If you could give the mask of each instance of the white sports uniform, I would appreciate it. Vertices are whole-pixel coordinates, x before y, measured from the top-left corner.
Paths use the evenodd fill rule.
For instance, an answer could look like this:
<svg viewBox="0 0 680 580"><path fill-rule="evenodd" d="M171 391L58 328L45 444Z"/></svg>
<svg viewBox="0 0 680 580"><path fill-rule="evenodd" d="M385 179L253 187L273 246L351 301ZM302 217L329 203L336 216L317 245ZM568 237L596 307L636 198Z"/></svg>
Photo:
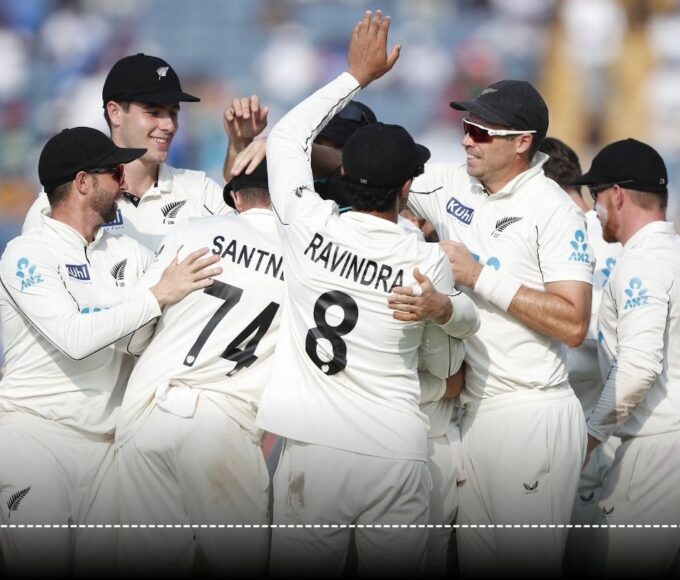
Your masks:
<svg viewBox="0 0 680 580"><path fill-rule="evenodd" d="M466 341L466 378L461 400L465 408L461 424L465 480L459 488L458 524L568 524L585 450L585 424L582 410L567 381L564 347L560 342L527 327L477 293L470 293L480 312L481 330ZM545 283L570 280L592 283L592 262L583 215L556 183L546 178L541 168L548 156L537 152L529 169L506 184L502 190L490 196L479 181L467 174L466 165L428 164L423 175L415 179L408 202L412 209L435 227L440 238L462 242L484 266L480 280L495 270L512 284L521 284L534 290L545 290ZM464 574L511 575L544 573L559 574L566 538L566 530L463 528L457 534L461 568Z"/></svg>
<svg viewBox="0 0 680 580"><path fill-rule="evenodd" d="M109 234L117 236L126 235L136 240L149 249L155 251L174 224L182 222L188 218L233 213L233 209L223 202L223 189L203 172L184 169L178 169L163 163L159 165L158 180L141 198L125 192L118 202L117 218L103 226ZM50 206L46 195L42 190L27 213L22 229L23 233L40 224L40 216Z"/></svg>
<svg viewBox="0 0 680 580"><path fill-rule="evenodd" d="M222 258L223 273L216 277L213 285L165 309L152 340L135 367L127 387L116 432L120 486L121 522L136 524L268 524L269 480L260 445L263 434L254 423L262 391L269 377L277 337L283 293L283 263L273 211L265 209L251 209L240 214L186 220L170 233L144 282L150 285L179 251L179 259L205 245ZM186 529L125 530L121 535L123 567L128 571L191 575L196 539L213 573L234 571L247 577L266 574L269 529L242 530Z"/></svg>
<svg viewBox="0 0 680 580"><path fill-rule="evenodd" d="M621 243L606 243L602 237L602 227L595 211L591 210L585 214L589 240L595 257L590 325L586 338L580 346L567 350L567 366L569 374L569 382L582 405L586 419L591 415L602 391L604 382L598 361L597 320L602 291L607 283L622 249ZM597 506L604 482L605 476L613 460L615 451L620 439L616 437L610 437L607 442L596 449L581 474L572 512L571 523L579 525L590 525L596 523L598 512ZM570 528L565 557L565 565L571 574L587 573L595 543L593 542L594 528Z"/></svg>
<svg viewBox="0 0 680 580"><path fill-rule="evenodd" d="M128 237L114 237L99 228L94 241L88 244L80 234L62 222L43 216L41 226L9 242L0 262L0 306L6 366L0 389L0 518L4 523L21 524L115 523L117 512L112 487L113 432L120 400L132 365L131 353L137 352L129 334L161 314L159 306L151 291L135 287L152 258L150 251ZM69 529L35 530L9 529L3 535L3 551L8 570L26 573L66 574L70 555ZM107 566L90 542L108 542L103 534L77 533L76 564L82 564L86 556L99 559L94 563ZM106 555L115 557L115 548Z"/></svg>
<svg viewBox="0 0 680 580"><path fill-rule="evenodd" d="M441 292L457 294L447 259L436 245L425 244L390 221L357 211L339 215L336 203L322 200L313 190L309 147L318 131L357 93L360 84L346 72L293 109L275 127L268 138L267 153L270 192L279 223L286 268L286 295L272 377L262 398L257 421L262 428L287 438L274 481L274 522L281 524L427 524L430 482L427 464L426 418L419 410L418 355L424 324L396 321L386 303L392 287L414 285L413 270L417 266ZM270 573L278 575L323 573L336 576L342 572L351 532L345 528L273 530ZM414 575L423 569L427 529L359 528L355 530L360 572L370 575Z"/></svg>
<svg viewBox="0 0 680 580"><path fill-rule="evenodd" d="M588 432L602 442L613 433L622 440L606 480L599 503L601 524L678 524L680 520L680 381L680 239L671 222L656 221L643 227L624 244L623 251L603 293L599 316L599 349L607 370L605 386L595 409L588 422ZM659 577L667 572L680 548L680 530L642 530L608 528L606 532L607 574L612 576Z"/></svg>

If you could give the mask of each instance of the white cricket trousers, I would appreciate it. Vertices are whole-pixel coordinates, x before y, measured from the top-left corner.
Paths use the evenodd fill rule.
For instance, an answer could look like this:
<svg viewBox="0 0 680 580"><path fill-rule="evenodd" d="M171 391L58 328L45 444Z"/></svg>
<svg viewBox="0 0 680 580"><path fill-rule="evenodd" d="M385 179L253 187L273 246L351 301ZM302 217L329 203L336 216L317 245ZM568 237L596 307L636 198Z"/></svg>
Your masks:
<svg viewBox="0 0 680 580"><path fill-rule="evenodd" d="M238 424L207 398L199 397L194 416L187 418L176 416L156 406L135 435L117 450L121 520L123 524L171 524L179 527L120 530L121 568L124 573L147 574L151 577L191 575L197 548L201 550L212 574L229 574L246 577L258 577L266 574L269 545L268 510L269 479L261 449ZM208 528L212 524L256 524L263 527L247 528Z"/></svg>
<svg viewBox="0 0 680 580"><path fill-rule="evenodd" d="M319 445L286 440L282 456L274 478L274 525L315 525L319 527L273 528L270 575L274 577L339 577L343 571L353 531L357 551L359 575L369 577L414 578L422 575L425 564L428 529L400 527L405 524L427 524L431 480L427 462L369 456ZM357 525L354 529L342 525Z"/></svg>
<svg viewBox="0 0 680 580"><path fill-rule="evenodd" d="M609 525L650 524L673 524L676 528L600 528L597 547L604 562L605 577L656 578L668 573L680 551L680 485L680 430L663 434L628 438L623 440L616 452L615 459L607 476L599 504L599 515L596 523Z"/></svg>
<svg viewBox="0 0 680 580"><path fill-rule="evenodd" d="M569 386L557 389L524 391L497 396L473 405L467 404L461 423L465 480L459 487L459 504L458 524L473 526L528 524L568 524L586 450L586 428L582 407ZM458 529L457 538L462 577L556 577L561 575L561 567L567 536L567 528L490 528L471 527Z"/></svg>
<svg viewBox="0 0 680 580"><path fill-rule="evenodd" d="M89 436L58 423L25 413L0 413L0 523L12 525L47 524L66 527L44 528L6 528L2 534L2 550L6 568L11 575L60 577L73 574L107 576L115 576L117 529L68 529L69 524L117 524L117 517L112 436Z"/></svg>
<svg viewBox="0 0 680 580"><path fill-rule="evenodd" d="M428 463L432 481L429 524L447 526L428 529L427 555L425 576L429 578L436 577L448 577L447 570L448 548L452 529L450 526L454 521L458 508L458 492L457 488L458 480L462 478L462 463L460 433L457 423L452 423L450 431L444 436L428 439Z"/></svg>

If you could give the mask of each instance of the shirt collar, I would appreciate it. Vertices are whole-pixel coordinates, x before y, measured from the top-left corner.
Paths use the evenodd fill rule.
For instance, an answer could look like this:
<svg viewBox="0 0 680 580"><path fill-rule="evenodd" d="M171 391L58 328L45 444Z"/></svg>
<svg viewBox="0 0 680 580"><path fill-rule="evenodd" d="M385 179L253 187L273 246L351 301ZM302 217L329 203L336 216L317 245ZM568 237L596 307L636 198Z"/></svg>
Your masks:
<svg viewBox="0 0 680 580"><path fill-rule="evenodd" d="M481 182L474 177L470 177L472 184L473 192L481 194L488 195L490 199L496 199L511 195L517 191L523 185L536 176L543 173L542 167L550 157L542 152L537 152L533 157L529 168L523 172L519 174L505 185L501 190L493 194L489 195Z"/></svg>
<svg viewBox="0 0 680 580"><path fill-rule="evenodd" d="M61 221L52 218L50 208L44 208L41 212L44 225L56 233L61 239L74 246L81 247L94 247L101 239L104 234L104 227L99 227L96 232L93 241L90 245L80 233L69 225Z"/></svg>
<svg viewBox="0 0 680 580"><path fill-rule="evenodd" d="M658 220L650 223L641 228L626 242L624 246L626 250L631 249L637 245L646 238L658 234L675 235L676 233L674 225L672 222Z"/></svg>
<svg viewBox="0 0 680 580"><path fill-rule="evenodd" d="M170 193L172 190L173 174L169 167L166 163L159 164L158 179L155 185L159 189L161 193Z"/></svg>

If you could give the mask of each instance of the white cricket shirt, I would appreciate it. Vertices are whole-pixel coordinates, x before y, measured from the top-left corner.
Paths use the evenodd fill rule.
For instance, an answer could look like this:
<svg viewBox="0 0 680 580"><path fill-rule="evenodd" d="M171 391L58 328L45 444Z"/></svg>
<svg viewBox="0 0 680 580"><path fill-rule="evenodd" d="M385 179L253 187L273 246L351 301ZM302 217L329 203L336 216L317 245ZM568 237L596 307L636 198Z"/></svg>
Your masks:
<svg viewBox="0 0 680 580"><path fill-rule="evenodd" d="M606 368L606 381L602 394L588 423L588 432L601 441L614 434L620 437L652 435L680 430L680 287L680 239L672 223L658 221L646 225L627 241L603 292L599 315L599 351Z"/></svg>
<svg viewBox="0 0 680 580"><path fill-rule="evenodd" d="M144 285L152 285L176 254L180 260L197 249L206 247L223 258L219 263L223 271L209 288L192 293L177 303L165 308L152 340L136 364L126 390L116 434L117 443L122 444L133 434L157 402L157 393L165 394L170 387L177 390L167 395L178 400L168 402L164 408L172 413L174 404L180 405L175 411L183 416L192 416L198 394L209 397L256 438L260 435L254 422L262 392L271 372L271 361L277 339L284 288L283 260L280 241L272 210L252 209L239 214L189 219L173 229L164 242L161 250L144 280Z"/></svg>
<svg viewBox="0 0 680 580"><path fill-rule="evenodd" d="M158 180L141 198L126 193L118 202L117 218L103 226L109 234L117 236L127 235L151 250L155 251L174 224L182 222L188 218L233 213L233 209L225 204L223 198L223 189L203 172L184 169L177 169L165 164L160 164L159 169ZM49 206L47 195L41 190L37 199L28 211L22 230L24 232L40 223L40 216Z"/></svg>
<svg viewBox="0 0 680 580"><path fill-rule="evenodd" d="M150 252L132 239L122 236L112 236L100 228L90 245L78 232L62 222L43 215L41 225L9 242L0 262L0 311L6 370L0 385L0 412L27 412L92 434L112 434L115 424L115 417L132 364L132 358L124 352L129 345L129 334L160 315L160 307L151 291L136 286L152 257Z"/></svg>
<svg viewBox="0 0 680 580"><path fill-rule="evenodd" d="M589 241L595 258L595 269L593 277L593 285L590 324L587 335L582 344L575 348L568 349L567 358L567 366L569 377L569 382L582 405L586 417L590 416L600 396L604 382L602 378L598 361L597 334L597 324L598 312L603 289L607 283L610 275L622 250L621 243L606 243L602 237L602 227L595 211L590 210L585 214Z"/></svg>
<svg viewBox="0 0 680 580"><path fill-rule="evenodd" d="M545 283L568 280L592 283L592 258L583 214L555 182L545 177L541 167L548 157L542 153L537 153L530 168L512 180L498 193L488 195L479 181L467 174L466 165L427 164L425 173L414 181L409 198L410 207L435 227L441 240L461 241L483 265L498 270L529 288L544 291ZM543 389L564 384L567 380L565 348L559 341L532 330L472 291L466 291L478 307L481 321L479 332L466 340L466 380L461 402L473 401L525 389Z"/></svg>
<svg viewBox="0 0 680 580"><path fill-rule="evenodd" d="M314 192L309 150L316 134L359 90L359 82L346 72L289 112L273 129L266 143L270 191L279 223L282 247L286 263L286 292L273 373L262 398L257 421L262 428L288 438L381 457L427 460L426 419L419 409L418 354L424 323L405 323L394 319L386 301L393 287L415 284L414 267L430 278L437 289L450 295L456 292L449 262L437 245L423 243L394 223L368 214L352 211L340 215L335 203L323 200Z"/></svg>

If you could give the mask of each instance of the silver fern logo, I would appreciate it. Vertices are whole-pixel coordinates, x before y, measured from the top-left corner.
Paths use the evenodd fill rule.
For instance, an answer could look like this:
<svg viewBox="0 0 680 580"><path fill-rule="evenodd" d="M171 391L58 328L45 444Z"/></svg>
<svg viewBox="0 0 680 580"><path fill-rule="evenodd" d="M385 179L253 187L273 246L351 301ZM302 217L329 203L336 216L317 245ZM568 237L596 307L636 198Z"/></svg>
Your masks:
<svg viewBox="0 0 680 580"><path fill-rule="evenodd" d="M176 219L177 215L181 209L187 202L187 200L184 200L176 202L172 202L162 207L161 210L164 216L164 220L163 220L165 224L174 224Z"/></svg>
<svg viewBox="0 0 680 580"><path fill-rule="evenodd" d="M111 270L111 274L115 280L116 286L121 287L125 286L125 271L128 260L127 258L115 263Z"/></svg>
<svg viewBox="0 0 680 580"><path fill-rule="evenodd" d="M525 489L525 494L529 494L534 493L538 491L539 483L540 482L536 481L533 484L523 483L524 491Z"/></svg>
<svg viewBox="0 0 680 580"><path fill-rule="evenodd" d="M169 68L168 66L164 66L156 69L156 73L158 74L158 80L161 80L162 77L166 77L168 72Z"/></svg>
<svg viewBox="0 0 680 580"><path fill-rule="evenodd" d="M504 217L506 218L499 219L496 223L495 229L492 233L492 237L498 238L503 231L512 225L522 220L522 217Z"/></svg>
<svg viewBox="0 0 680 580"><path fill-rule="evenodd" d="M23 489L18 491L11 495L7 503L7 506L10 513L9 514L11 517L11 512L18 510L21 503L31 489L30 485L29 487Z"/></svg>

